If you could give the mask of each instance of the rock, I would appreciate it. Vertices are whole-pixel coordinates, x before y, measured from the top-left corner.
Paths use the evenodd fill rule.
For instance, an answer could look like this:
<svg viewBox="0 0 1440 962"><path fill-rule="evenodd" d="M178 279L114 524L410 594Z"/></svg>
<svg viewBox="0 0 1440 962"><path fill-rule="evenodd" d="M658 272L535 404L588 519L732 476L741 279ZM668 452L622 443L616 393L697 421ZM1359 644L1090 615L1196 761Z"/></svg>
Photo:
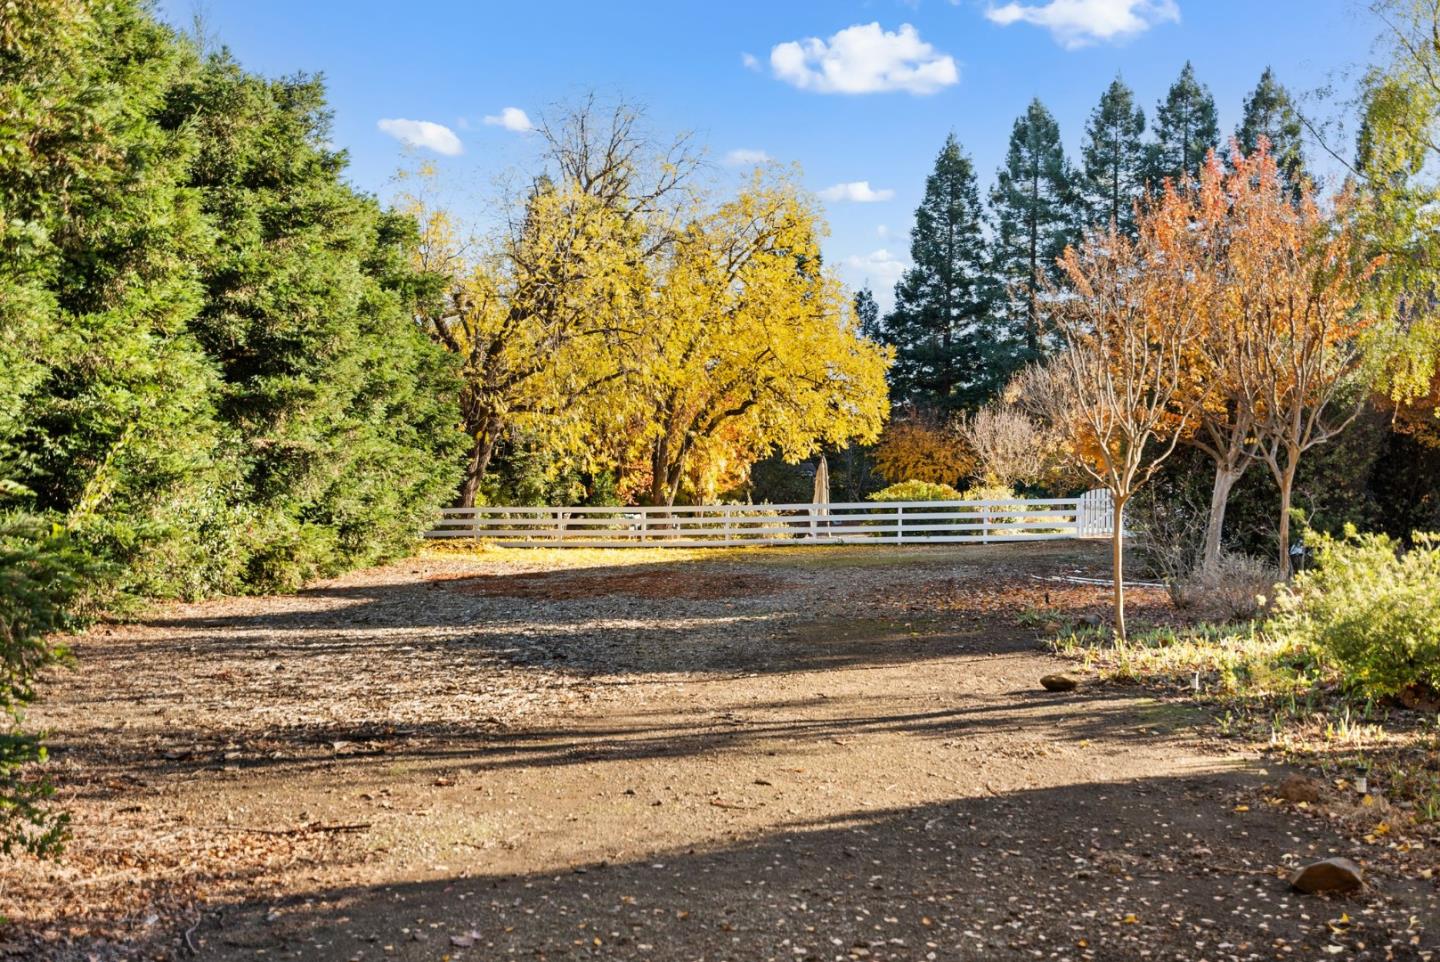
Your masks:
<svg viewBox="0 0 1440 962"><path fill-rule="evenodd" d="M1055 692L1066 692L1075 690L1079 684L1079 680L1073 676L1063 673L1053 673L1043 676L1040 680L1040 684L1045 690Z"/></svg>
<svg viewBox="0 0 1440 962"><path fill-rule="evenodd" d="M1335 857L1307 865L1292 874L1289 882L1295 889L1308 894L1348 893L1363 888L1363 872L1359 865L1344 857Z"/></svg>
<svg viewBox="0 0 1440 962"><path fill-rule="evenodd" d="M1319 802L1322 796L1322 785L1315 780L1299 774L1292 774L1280 782L1275 790L1275 795L1283 800L1295 803L1305 803L1314 804Z"/></svg>

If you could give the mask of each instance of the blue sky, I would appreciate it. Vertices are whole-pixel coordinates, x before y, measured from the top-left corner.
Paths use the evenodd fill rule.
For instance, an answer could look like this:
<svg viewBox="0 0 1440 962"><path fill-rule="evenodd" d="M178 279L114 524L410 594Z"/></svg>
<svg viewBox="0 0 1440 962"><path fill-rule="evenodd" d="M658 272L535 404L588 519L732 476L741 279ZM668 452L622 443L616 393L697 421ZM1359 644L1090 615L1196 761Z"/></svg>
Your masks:
<svg viewBox="0 0 1440 962"><path fill-rule="evenodd" d="M590 89L644 103L656 132L693 131L723 178L731 151L750 151L803 168L805 184L822 197L832 232L826 256L853 286L868 281L887 305L888 289L907 260L908 232L926 175L947 132L953 130L975 160L984 191L1002 160L1012 121L1036 95L1057 115L1069 151L1078 155L1084 121L1104 88L1118 71L1135 90L1148 116L1187 58L1216 97L1225 133L1236 126L1243 98L1267 64L1301 97L1329 83L1346 96L1376 37L1376 26L1357 0L840 0L709 3L637 0L610 3L344 0L162 0L162 14L184 27L198 8L211 35L230 48L245 66L274 76L302 71L324 73L335 114L334 140L351 152L350 177L359 188L386 196L396 169L420 156L437 161L459 208L479 219L500 175L534 162L536 137L516 128ZM1316 114L1336 109L1307 99Z"/></svg>

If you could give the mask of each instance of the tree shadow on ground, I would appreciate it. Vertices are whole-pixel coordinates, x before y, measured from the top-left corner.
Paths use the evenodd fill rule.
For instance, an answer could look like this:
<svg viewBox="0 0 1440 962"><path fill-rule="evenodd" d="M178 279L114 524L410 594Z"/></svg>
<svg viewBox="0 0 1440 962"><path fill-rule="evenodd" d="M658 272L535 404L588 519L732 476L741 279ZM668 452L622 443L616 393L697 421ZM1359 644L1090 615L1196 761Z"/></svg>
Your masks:
<svg viewBox="0 0 1440 962"><path fill-rule="evenodd" d="M69 700L86 718L128 714L130 728L57 730L51 744L57 758L92 764L111 774L165 775L213 769L321 769L331 766L434 762L465 766L512 767L528 757L562 765L594 754L594 737L551 726L513 726L487 708L497 691L517 681L551 691L581 686L590 692L675 676L687 684L724 683L748 676L865 671L973 657L1018 656L1041 650L1036 629L1019 624L1022 605L1050 598L1047 587L1022 580L1007 604L997 605L996 564L1015 580L1037 545L990 549L991 564L978 565L964 552L928 552L917 568L882 569L860 592L831 588L835 565L866 560L865 551L792 567L734 559L587 566L553 572L501 569L494 573L397 565L362 583L324 586L288 597L168 609L134 631L87 639L79 651L88 675L118 681L75 691ZM1047 698L1028 689L1002 703L908 714L832 702L824 719L788 717L786 705L756 705L748 721L627 719L604 750L629 758L673 758L734 746L892 730L939 737L1036 722L1024 713ZM323 719L307 718L308 708L342 696L353 700ZM1104 726L1106 693L1090 692L1092 726ZM1057 609L1076 616L1103 604L1103 590L1094 589L1080 608ZM916 597L944 602L943 612L914 611ZM676 579L691 585L691 598L673 598L667 586ZM388 710L409 697L421 707L407 712ZM614 586L639 586L636 596L609 592Z"/></svg>
<svg viewBox="0 0 1440 962"><path fill-rule="evenodd" d="M1029 689L1006 692L988 699L928 710L898 713L884 710L884 699L854 697L748 701L738 711L713 711L681 717L671 712L611 714L593 722L505 727L456 723L393 725L275 725L247 736L174 726L167 729L167 749L118 739L103 745L72 745L59 738L51 743L56 757L64 760L74 751L94 768L89 784L103 795L110 779L121 776L145 778L190 775L206 771L241 773L273 769L279 777L344 768L348 779L383 776L401 769L408 774L481 773L541 767L563 767L600 761L621 763L686 758L730 751L762 752L777 749L803 753L809 748L865 736L895 734L960 744L1000 733L1026 729L1051 741L1095 744L1098 750L1121 751L1171 737L1176 729L1192 725L1201 714L1182 705L1137 704L1134 692L1098 687L1079 695L1060 695Z"/></svg>
<svg viewBox="0 0 1440 962"><path fill-rule="evenodd" d="M1375 876L1367 894L1336 902L1294 894L1281 876L1285 868L1344 847L1319 823L1262 805L1242 813L1233 802L1254 795L1255 775L1227 773L1194 778L1091 783L906 807L880 805L815 820L784 822L715 843L555 865L523 875L496 874L486 869L485 840L446 856L449 867L434 878L397 885L316 889L278 903L264 900L211 912L199 932L205 958L253 958L258 949L273 957L316 959L561 958L697 960L830 959L1167 959L1320 958L1341 950L1347 958L1417 960L1436 944L1440 902L1433 885Z"/></svg>

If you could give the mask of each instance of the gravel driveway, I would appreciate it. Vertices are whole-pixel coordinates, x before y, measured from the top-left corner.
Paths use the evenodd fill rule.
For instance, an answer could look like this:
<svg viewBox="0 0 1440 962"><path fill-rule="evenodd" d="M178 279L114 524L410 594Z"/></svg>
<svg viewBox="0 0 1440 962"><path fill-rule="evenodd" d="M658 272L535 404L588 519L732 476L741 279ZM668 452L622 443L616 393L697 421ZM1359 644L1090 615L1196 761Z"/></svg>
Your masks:
<svg viewBox="0 0 1440 962"><path fill-rule="evenodd" d="M76 836L59 864L0 864L0 951L27 958L563 959L741 960L782 959L1433 959L1440 925L1436 883L1374 871L1366 894L1338 903L1291 893L1281 875L1298 862L1335 853L1368 862L1366 845L1336 836L1323 819L1264 799L1282 772L1204 741L1195 709L1126 689L1087 686L1070 695L1040 692L1036 679L1063 664L1045 651L1024 612L1042 606L1078 615L1104 611L1102 590L1040 580L1062 573L1103 573L1103 545L1064 542L994 546L643 551L437 552L317 585L297 595L166 606L140 624L102 626L76 642L78 668L55 677L33 719L51 731L55 772ZM1162 596L1138 593L1137 617L1164 613Z"/></svg>

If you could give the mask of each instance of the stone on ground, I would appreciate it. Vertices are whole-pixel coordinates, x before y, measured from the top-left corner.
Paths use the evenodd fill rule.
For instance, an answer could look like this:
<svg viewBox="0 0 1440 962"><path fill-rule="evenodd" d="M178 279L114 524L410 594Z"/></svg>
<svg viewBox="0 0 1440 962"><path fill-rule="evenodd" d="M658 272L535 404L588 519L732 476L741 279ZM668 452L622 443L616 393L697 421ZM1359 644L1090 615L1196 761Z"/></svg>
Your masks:
<svg viewBox="0 0 1440 962"><path fill-rule="evenodd" d="M1363 887L1363 870L1354 862L1341 856L1306 865L1291 875L1290 882L1295 889L1308 894L1326 894L1355 892Z"/></svg>
<svg viewBox="0 0 1440 962"><path fill-rule="evenodd" d="M1052 673L1041 677L1040 684L1045 690L1055 692L1066 692L1075 690L1079 685L1079 680L1072 675L1064 673Z"/></svg>
<svg viewBox="0 0 1440 962"><path fill-rule="evenodd" d="M1322 785L1314 779L1298 774L1292 774L1281 781L1276 788L1275 795L1286 801L1294 803L1305 803L1314 804L1320 802L1322 795Z"/></svg>

